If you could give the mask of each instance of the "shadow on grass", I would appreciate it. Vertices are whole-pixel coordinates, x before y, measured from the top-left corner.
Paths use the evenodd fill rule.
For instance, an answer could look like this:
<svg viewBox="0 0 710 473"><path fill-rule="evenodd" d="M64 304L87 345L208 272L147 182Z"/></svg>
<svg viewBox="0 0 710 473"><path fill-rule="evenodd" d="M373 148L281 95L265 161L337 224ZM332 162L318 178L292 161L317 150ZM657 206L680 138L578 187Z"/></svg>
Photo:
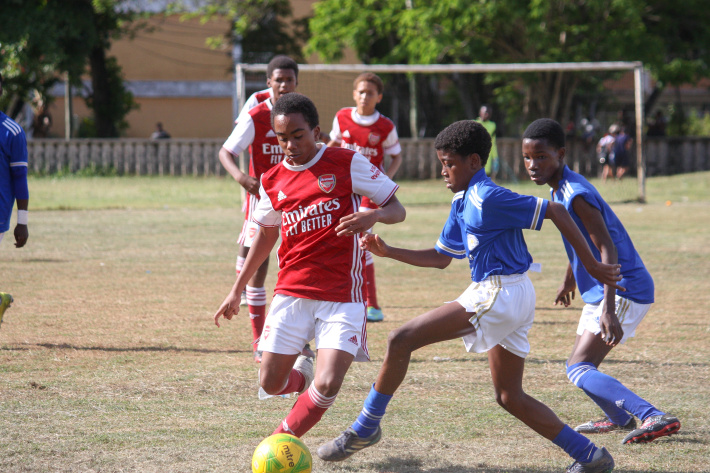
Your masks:
<svg viewBox="0 0 710 473"><path fill-rule="evenodd" d="M559 473L560 469L542 468L507 468L493 467L489 466L484 463L479 464L474 468L467 466L453 464L449 466L433 469L424 467L421 461L411 459L404 457L388 457L385 461L377 463L373 465L379 473L417 473L421 472L434 473ZM617 464L614 472L623 473L648 473L648 470L640 470L624 469ZM654 469L653 471L657 473L676 473L675 470Z"/></svg>
<svg viewBox="0 0 710 473"><path fill-rule="evenodd" d="M38 347L42 348L64 350L91 351L120 352L168 352L191 353L204 353L208 354L215 353L228 354L251 353L251 350L221 349L211 349L168 346L155 346L119 347L97 346L80 346L69 344L40 343L38 344L21 344L24 346L7 347L0 347L0 351L16 351L31 350Z"/></svg>

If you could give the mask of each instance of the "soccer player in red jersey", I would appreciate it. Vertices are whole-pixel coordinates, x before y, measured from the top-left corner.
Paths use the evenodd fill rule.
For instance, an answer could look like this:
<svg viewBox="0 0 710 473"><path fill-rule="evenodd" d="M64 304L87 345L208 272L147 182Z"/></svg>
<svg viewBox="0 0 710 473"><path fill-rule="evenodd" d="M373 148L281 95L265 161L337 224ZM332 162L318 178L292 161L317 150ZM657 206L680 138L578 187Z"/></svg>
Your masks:
<svg viewBox="0 0 710 473"><path fill-rule="evenodd" d="M283 158L283 152L271 127L270 115L273 104L280 96L294 91L297 85L298 69L297 63L287 56L276 56L269 64L267 70L267 82L269 93L255 94L256 100L263 99L261 103L248 110L243 110L232 133L218 153L220 161L229 174L247 191L244 208L245 212L244 223L238 241L240 246L236 266L236 273L240 273L247 254L257 232L257 226L251 220L251 215L258 202L259 179L264 172L281 162ZM266 307L266 291L264 286L268 268L268 257L246 286L246 300L251 320L253 339L255 343L261 335L264 323ZM239 154L249 147L250 152L250 160L248 173L243 172L236 163ZM261 362L261 355L254 344L255 361Z"/></svg>
<svg viewBox="0 0 710 473"><path fill-rule="evenodd" d="M368 361L363 279L364 254L358 243L359 234L379 222L391 224L403 221L407 213L394 194L399 187L360 154L351 150L330 148L319 142L318 113L312 101L300 94L293 93L281 96L272 109L272 124L285 155L284 162L261 175L260 201L252 217L260 227L242 270L233 287L213 317L217 326L221 317L230 319L239 312L240 293L268 255L280 236L282 240L278 250L279 272L274 295L259 346L263 353L260 375L260 387L269 394L303 393L274 433L287 433L300 437L313 427L333 403L352 361ZM312 358L300 355L303 344L315 337L318 360L314 378ZM377 204L379 208L358 211L364 195Z"/></svg>
<svg viewBox="0 0 710 473"><path fill-rule="evenodd" d="M360 74L354 81L353 98L357 106L340 109L334 118L328 146L339 146L357 151L370 160L370 162L384 172L392 180L402 161L401 148L394 123L376 110L376 105L382 101L384 88L383 82L377 75L368 72ZM367 320L371 322L382 321L384 317L381 308L378 304L373 256L367 250L366 259ZM365 197L362 203L362 209L373 209L377 206ZM385 171L384 165L384 155L391 155L392 161Z"/></svg>

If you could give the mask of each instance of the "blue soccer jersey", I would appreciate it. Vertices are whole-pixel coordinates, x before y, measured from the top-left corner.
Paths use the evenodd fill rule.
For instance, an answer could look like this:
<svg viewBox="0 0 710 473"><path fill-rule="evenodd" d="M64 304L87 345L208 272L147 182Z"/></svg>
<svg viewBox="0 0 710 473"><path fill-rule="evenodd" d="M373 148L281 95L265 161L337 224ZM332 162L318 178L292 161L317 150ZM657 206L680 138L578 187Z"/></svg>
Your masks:
<svg viewBox="0 0 710 473"><path fill-rule="evenodd" d="M12 211L16 197L15 187L13 184L12 168L22 167L26 170L28 161L27 154L27 147L25 134L21 126L0 111L0 234L9 230Z"/></svg>
<svg viewBox="0 0 710 473"><path fill-rule="evenodd" d="M468 258L471 271L471 277L474 282L479 282L493 275L524 274L529 268L533 258L529 253L522 233L523 229L540 230L549 201L535 197L520 195L493 183L482 169L476 173L470 182L467 190L459 192L454 196L450 213L435 247L438 252L459 259Z"/></svg>
<svg viewBox="0 0 710 473"><path fill-rule="evenodd" d="M641 304L649 304L654 302L654 282L637 252L629 236L621 222L601 196L595 187L587 181L584 177L565 166L557 191L551 190L552 200L563 204L570 214L584 236L596 260L601 260L600 252L593 243L587 230L581 220L575 213L572 205L574 198L581 197L600 212L616 248L623 278L618 284L627 290L619 293L620 296ZM595 304L603 301L604 286L590 275L579 261L577 254L567 240L563 237L564 245L576 280L577 286L585 303Z"/></svg>

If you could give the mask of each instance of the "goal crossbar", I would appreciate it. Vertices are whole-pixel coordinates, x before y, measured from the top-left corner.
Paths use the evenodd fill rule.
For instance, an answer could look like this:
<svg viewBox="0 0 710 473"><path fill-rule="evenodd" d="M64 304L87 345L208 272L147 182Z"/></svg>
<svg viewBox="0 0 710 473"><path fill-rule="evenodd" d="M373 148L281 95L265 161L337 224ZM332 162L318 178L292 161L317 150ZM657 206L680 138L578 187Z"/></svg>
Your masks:
<svg viewBox="0 0 710 473"><path fill-rule="evenodd" d="M523 63L501 64L435 64L431 65L419 64L372 65L362 64L299 64L299 71L327 72L348 72L359 73L363 72L386 73L495 73L520 73L557 71L566 72L597 71L617 71L634 70L634 93L636 128L636 155L638 180L638 200L642 202L646 201L645 184L645 162L643 154L643 63L639 61L603 61L596 62ZM248 72L265 72L268 64L252 64L238 63L236 67L236 98L237 111L241 109L246 100L246 86L244 74Z"/></svg>

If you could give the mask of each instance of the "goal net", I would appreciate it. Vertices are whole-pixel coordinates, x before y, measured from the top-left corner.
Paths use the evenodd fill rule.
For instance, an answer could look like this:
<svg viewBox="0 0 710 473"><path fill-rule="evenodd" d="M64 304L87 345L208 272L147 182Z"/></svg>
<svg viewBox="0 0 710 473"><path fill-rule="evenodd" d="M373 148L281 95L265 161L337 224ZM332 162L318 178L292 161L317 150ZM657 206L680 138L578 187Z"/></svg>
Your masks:
<svg viewBox="0 0 710 473"><path fill-rule="evenodd" d="M614 202L645 200L645 174L642 137L642 64L638 62L592 62L586 63L432 65L383 65L337 64L299 65L299 81L297 91L311 98L317 107L323 132L330 133L334 115L341 108L354 106L352 95L353 81L361 72L373 72L381 77L385 85L383 100L376 108L396 124L403 150L403 162L396 179L417 179L438 178L440 170L433 146L435 135L453 121L478 118L481 105L488 105L497 128L496 136L499 166L495 178L501 182L528 181L521 154L521 133L530 122L545 115L540 105L535 103L536 95L535 88L526 87L525 75L536 74L540 77L579 77L583 84L597 84L594 91L580 87L566 98L564 86L549 96L558 101L556 117L567 133L567 165L593 180L601 178L603 168L596 150L598 141L612 124L621 119L627 121L627 131L634 139L634 146L629 152L630 169L625 179L617 181L610 177L603 187L605 197ZM238 64L236 68L236 91L235 110L239 110L251 93L265 89L266 64ZM611 77L618 77L622 71L633 71L633 96L609 93L604 86Z"/></svg>

